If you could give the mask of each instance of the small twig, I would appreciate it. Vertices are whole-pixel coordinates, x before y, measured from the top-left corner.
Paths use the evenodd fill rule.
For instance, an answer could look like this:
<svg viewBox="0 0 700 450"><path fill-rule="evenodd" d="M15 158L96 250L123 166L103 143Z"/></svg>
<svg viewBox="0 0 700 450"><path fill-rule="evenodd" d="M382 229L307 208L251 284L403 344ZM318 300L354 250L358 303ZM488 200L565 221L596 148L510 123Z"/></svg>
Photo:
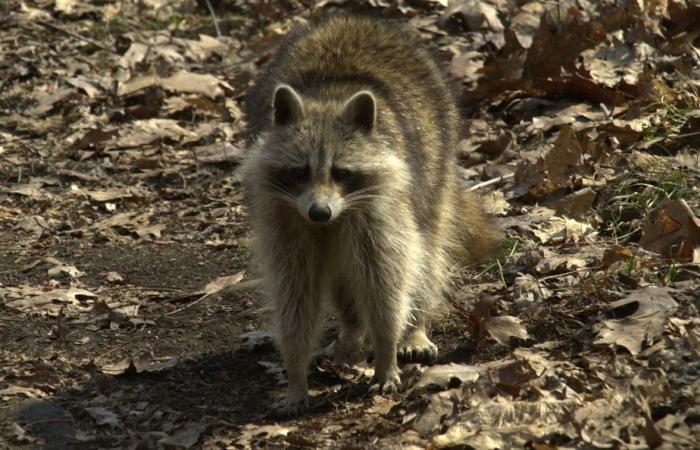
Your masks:
<svg viewBox="0 0 700 450"><path fill-rule="evenodd" d="M469 191L473 191L485 187L505 181L514 178L515 174L511 172L511 174L504 175L500 177L494 178L474 185L468 188Z"/></svg>
<svg viewBox="0 0 700 450"><path fill-rule="evenodd" d="M674 135L672 135L666 136L670 139L682 139L695 136L700 135L700 131L696 132L692 132L683 134Z"/></svg>
<svg viewBox="0 0 700 450"><path fill-rule="evenodd" d="M220 40L223 38L222 34L219 27L218 20L215 13L214 9L210 1L211 0L206 0L206 3L212 17L215 28L217 34L217 38Z"/></svg>
<svg viewBox="0 0 700 450"><path fill-rule="evenodd" d="M480 278L485 274L490 271L495 267L498 265L495 263L491 263L481 272L474 277L475 279L479 279Z"/></svg>
<svg viewBox="0 0 700 450"><path fill-rule="evenodd" d="M253 290L257 288L260 283L260 279L253 279L247 281L236 284L216 293L216 294L220 294L224 292L228 293L239 292L249 290ZM186 305L173 311L163 314L163 316L169 316L178 313L195 305L206 299L207 299L213 296L212 294L208 294L204 293L201 297Z"/></svg>
<svg viewBox="0 0 700 450"><path fill-rule="evenodd" d="M103 45L103 44L95 40L62 28L47 22L40 20L35 21L45 27L68 35L88 43L108 52L118 55L120 54L116 51Z"/></svg>
<svg viewBox="0 0 700 450"><path fill-rule="evenodd" d="M508 286L505 279L503 269L499 259L497 259L496 262L498 266L499 270L499 274L502 282L505 289L508 289Z"/></svg>
<svg viewBox="0 0 700 450"><path fill-rule="evenodd" d="M596 266L580 268L567 272L551 275L539 278L538 281L544 281L546 280L558 278L564 276L574 274L580 272L594 270L602 268L604 266L600 265L602 266Z"/></svg>

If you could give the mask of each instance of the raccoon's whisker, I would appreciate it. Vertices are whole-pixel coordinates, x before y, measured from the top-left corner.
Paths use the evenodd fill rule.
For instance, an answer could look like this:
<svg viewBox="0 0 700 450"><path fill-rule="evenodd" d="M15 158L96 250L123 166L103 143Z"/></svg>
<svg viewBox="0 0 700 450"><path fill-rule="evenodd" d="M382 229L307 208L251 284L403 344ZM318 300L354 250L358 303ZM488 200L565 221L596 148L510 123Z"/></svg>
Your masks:
<svg viewBox="0 0 700 450"><path fill-rule="evenodd" d="M346 198L345 204L348 205L370 205L372 204L371 199L367 198L363 198L349 199Z"/></svg>
<svg viewBox="0 0 700 450"><path fill-rule="evenodd" d="M352 192L349 195L363 194L368 192L375 191L379 190L385 186L385 184L377 184L379 185L374 185L359 189Z"/></svg>
<svg viewBox="0 0 700 450"><path fill-rule="evenodd" d="M371 199L376 198L381 198L384 196L376 195L367 194L363 195L351 195L344 197L350 201L355 200Z"/></svg>
<svg viewBox="0 0 700 450"><path fill-rule="evenodd" d="M272 182L268 182L266 185L270 188L275 195L276 196L281 199L287 201L292 204L295 204L296 202L295 196L287 189L283 186L277 183Z"/></svg>

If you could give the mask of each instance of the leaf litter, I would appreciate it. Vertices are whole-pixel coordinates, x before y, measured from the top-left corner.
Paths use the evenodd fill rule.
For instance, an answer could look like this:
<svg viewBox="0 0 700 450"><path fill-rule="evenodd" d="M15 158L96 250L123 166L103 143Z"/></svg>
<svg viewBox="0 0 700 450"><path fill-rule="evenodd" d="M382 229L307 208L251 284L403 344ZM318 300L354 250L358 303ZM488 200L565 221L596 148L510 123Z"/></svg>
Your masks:
<svg viewBox="0 0 700 450"><path fill-rule="evenodd" d="M697 1L511 2L491 0L361 2L243 2L217 2L6 2L1 28L0 137L0 396L8 405L0 415L0 445L16 448L60 437L68 446L213 448L694 448L699 434L697 397L700 354L700 158L700 61ZM242 102L249 83L292 25L335 11L376 13L411 25L459 85L466 133L460 145L463 184L480 193L506 238L493 260L456 269L458 290L431 331L442 352L435 363L403 365L404 392L388 397L366 397L363 384L372 376L370 364L342 368L319 356L311 369L311 415L279 424L266 411L279 398L285 378L253 280L242 280L249 260L246 214L235 168L245 153ZM62 419L51 429L35 418L50 413Z"/></svg>

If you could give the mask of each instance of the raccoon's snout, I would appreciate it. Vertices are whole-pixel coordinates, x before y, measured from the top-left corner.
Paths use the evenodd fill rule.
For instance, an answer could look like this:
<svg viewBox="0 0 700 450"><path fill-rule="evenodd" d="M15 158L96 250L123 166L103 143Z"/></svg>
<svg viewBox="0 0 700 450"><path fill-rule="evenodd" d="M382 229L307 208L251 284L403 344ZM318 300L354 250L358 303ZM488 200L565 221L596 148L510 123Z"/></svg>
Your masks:
<svg viewBox="0 0 700 450"><path fill-rule="evenodd" d="M331 219L332 215L331 208L327 205L319 205L314 202L309 209L308 214L309 218L313 221L319 223L323 223L327 222Z"/></svg>

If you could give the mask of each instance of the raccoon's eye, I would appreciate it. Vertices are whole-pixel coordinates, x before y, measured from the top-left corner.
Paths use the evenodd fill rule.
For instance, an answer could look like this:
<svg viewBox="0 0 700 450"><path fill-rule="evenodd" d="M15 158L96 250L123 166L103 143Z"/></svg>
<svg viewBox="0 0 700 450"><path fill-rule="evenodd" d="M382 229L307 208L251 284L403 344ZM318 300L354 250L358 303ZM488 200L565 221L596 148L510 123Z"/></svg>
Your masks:
<svg viewBox="0 0 700 450"><path fill-rule="evenodd" d="M346 169L339 168L335 167L334 166L331 170L331 175L334 180L338 182L341 182L349 180L352 176L352 172Z"/></svg>
<svg viewBox="0 0 700 450"><path fill-rule="evenodd" d="M308 166L304 166L302 167L297 167L289 169L289 174L292 179L298 182L307 182L310 176L310 171Z"/></svg>

